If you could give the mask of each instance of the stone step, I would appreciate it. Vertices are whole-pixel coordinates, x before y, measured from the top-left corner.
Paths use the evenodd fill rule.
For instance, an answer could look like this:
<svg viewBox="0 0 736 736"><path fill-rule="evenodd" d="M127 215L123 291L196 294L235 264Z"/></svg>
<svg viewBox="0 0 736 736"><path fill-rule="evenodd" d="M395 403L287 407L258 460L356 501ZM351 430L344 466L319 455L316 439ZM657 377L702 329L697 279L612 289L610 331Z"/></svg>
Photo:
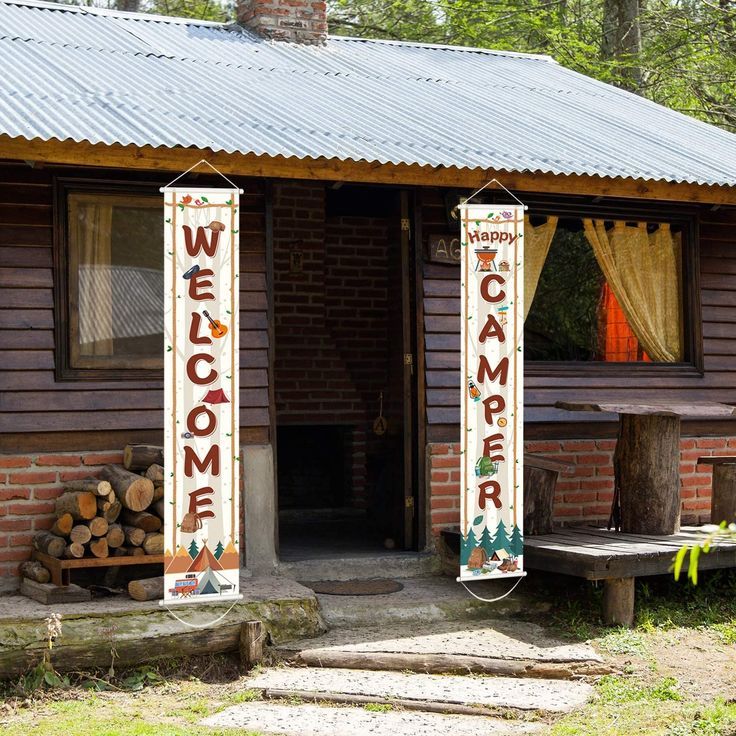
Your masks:
<svg viewBox="0 0 736 736"><path fill-rule="evenodd" d="M281 697L292 695L304 697L305 692L318 700L323 695L327 700L334 696L367 696L387 702L397 701L412 702L420 706L424 703L504 709L552 714L568 712L583 705L592 695L593 687L585 682L544 679L528 679L503 677L443 675L349 669L329 669L305 667L271 667L246 680L245 686L268 693L274 691Z"/></svg>
<svg viewBox="0 0 736 736"><path fill-rule="evenodd" d="M517 736L540 733L543 728L542 724L510 721L498 718L472 715L450 715L403 710L374 711L361 707L339 707L300 703L291 705L268 702L250 702L233 706L203 720L202 725L221 729L228 728L271 735L290 736L374 736L378 734L392 734L396 736L477 736L481 734L492 734L496 736Z"/></svg>
<svg viewBox="0 0 736 736"><path fill-rule="evenodd" d="M405 589L392 594L373 596L357 596L317 595L325 621L331 627L357 628L396 624L420 624L423 628L427 623L442 621L459 621L495 618L501 616L511 616L523 612L543 612L549 610L549 604L530 599L523 594L521 586L510 596L502 600L490 603L475 599L459 584L452 578L436 575L415 577L400 577ZM484 598L493 599L507 592L510 586L509 580L484 581L473 584L473 591ZM380 565L374 565L372 575L366 568L366 577L399 577ZM332 574L326 569L323 577L299 577L302 580L336 579L341 572L338 566Z"/></svg>
<svg viewBox="0 0 736 736"><path fill-rule="evenodd" d="M428 575L439 571L439 557L430 553L393 552L384 554L378 553L342 556L335 555L298 560L280 561L278 567L278 573L294 580L333 580L372 579L379 577L400 578Z"/></svg>
<svg viewBox="0 0 736 736"><path fill-rule="evenodd" d="M503 619L504 620L425 623L419 632L414 625L396 624L362 628L334 629L319 637L285 643L276 649L276 654L286 661L306 666L443 673L475 673L538 678L567 679L584 675L600 675L613 671L588 644L572 644L552 637L541 627L532 623Z"/></svg>

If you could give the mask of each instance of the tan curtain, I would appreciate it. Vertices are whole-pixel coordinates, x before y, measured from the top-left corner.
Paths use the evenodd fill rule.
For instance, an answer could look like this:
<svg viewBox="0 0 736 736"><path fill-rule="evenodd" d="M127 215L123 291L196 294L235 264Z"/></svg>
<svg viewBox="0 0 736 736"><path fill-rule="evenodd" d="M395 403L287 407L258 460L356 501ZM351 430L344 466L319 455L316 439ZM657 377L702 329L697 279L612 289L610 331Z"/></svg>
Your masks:
<svg viewBox="0 0 736 736"><path fill-rule="evenodd" d="M681 311L681 239L679 234L672 234L668 223L664 223L652 234L648 234L646 222L631 227L622 221L616 221L612 230L606 230L603 220L584 219L585 233L603 273L637 338L651 359L658 362L680 362L683 358L683 333Z"/></svg>
<svg viewBox="0 0 736 736"><path fill-rule="evenodd" d="M524 232L524 317L525 321L532 304L542 270L547 257L550 246L557 227L558 217L550 216L544 224L535 227L530 224L529 218L525 215Z"/></svg>
<svg viewBox="0 0 736 736"><path fill-rule="evenodd" d="M78 321L79 349L82 356L113 355L112 276L111 257L112 205L79 200L71 218L72 226L72 246L77 248L78 260L79 306Z"/></svg>

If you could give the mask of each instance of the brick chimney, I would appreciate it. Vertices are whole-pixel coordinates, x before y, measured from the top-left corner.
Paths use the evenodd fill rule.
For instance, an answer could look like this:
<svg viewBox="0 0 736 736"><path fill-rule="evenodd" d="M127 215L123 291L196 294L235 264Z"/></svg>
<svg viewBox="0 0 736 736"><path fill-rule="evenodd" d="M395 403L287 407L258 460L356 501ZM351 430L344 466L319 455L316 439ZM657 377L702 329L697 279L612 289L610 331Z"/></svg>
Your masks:
<svg viewBox="0 0 736 736"><path fill-rule="evenodd" d="M237 0L237 19L240 24L264 38L275 40L309 44L323 44L327 37L326 3L321 0Z"/></svg>

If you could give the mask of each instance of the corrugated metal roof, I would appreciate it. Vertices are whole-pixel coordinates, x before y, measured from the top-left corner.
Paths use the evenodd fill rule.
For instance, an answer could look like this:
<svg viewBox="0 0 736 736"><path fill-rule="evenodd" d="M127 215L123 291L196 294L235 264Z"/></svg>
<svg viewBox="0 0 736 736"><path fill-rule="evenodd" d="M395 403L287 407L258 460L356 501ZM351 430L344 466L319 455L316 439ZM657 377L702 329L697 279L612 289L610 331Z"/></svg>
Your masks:
<svg viewBox="0 0 736 736"><path fill-rule="evenodd" d="M13 0L0 0L0 133L16 137L159 146L209 148L218 151L420 165L588 175L736 186L736 136L565 68L546 57L455 47L332 37L321 47L265 41L236 26Z"/></svg>

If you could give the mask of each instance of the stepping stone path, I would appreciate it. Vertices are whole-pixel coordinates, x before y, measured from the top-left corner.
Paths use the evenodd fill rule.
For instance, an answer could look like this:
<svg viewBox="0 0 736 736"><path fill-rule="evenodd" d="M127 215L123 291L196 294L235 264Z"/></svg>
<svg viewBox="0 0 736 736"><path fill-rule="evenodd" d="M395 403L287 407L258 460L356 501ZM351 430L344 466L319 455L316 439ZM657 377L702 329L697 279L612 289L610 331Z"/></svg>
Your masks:
<svg viewBox="0 0 736 736"><path fill-rule="evenodd" d="M550 721L581 706L593 695L593 686L582 678L612 671L589 645L564 642L539 625L518 620L503 607L477 606L443 578L406 579L404 592L366 598L319 595L321 610L332 630L320 637L282 644L272 652L286 664L267 668L246 679L243 687L260 692L262 699L232 706L204 720L205 725L253 730L263 734L286 736L372 736L377 733L398 736L511 736L542 733Z"/></svg>
<svg viewBox="0 0 736 736"><path fill-rule="evenodd" d="M204 720L203 725L218 728L236 728L266 734L277 734L287 736L363 736L367 734L392 734L396 736L478 736L485 734L496 736L517 736L540 733L541 724L508 721L480 716L448 715L410 711L373 712L360 708L333 707L308 704L290 705L262 702L253 702L231 707Z"/></svg>
<svg viewBox="0 0 736 736"><path fill-rule="evenodd" d="M361 670L277 667L268 669L247 681L246 686L255 690L278 691L284 694L299 692L311 692L319 696L340 695L372 696L387 701L399 700L459 705L474 705L492 708L508 708L556 713L566 712L583 705L592 693L592 687L586 683L576 681L458 675L441 675Z"/></svg>
<svg viewBox="0 0 736 736"><path fill-rule="evenodd" d="M600 656L588 644L572 644L553 638L541 627L532 623L503 620L487 621L437 622L424 624L418 634L416 627L402 624L332 630L321 637L286 643L277 649L277 653L290 662L312 666L404 670L423 672L473 672L504 675L567 678L578 675L596 675L610 672Z"/></svg>

